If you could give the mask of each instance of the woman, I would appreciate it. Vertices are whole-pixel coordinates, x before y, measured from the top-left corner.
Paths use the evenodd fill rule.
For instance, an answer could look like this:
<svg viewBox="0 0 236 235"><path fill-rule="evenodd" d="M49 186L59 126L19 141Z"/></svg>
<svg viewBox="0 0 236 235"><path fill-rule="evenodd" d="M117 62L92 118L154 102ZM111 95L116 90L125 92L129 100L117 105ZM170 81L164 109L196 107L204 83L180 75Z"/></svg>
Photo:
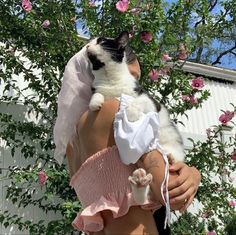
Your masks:
<svg viewBox="0 0 236 235"><path fill-rule="evenodd" d="M119 110L119 102L116 100L110 100L105 102L99 112L94 112L86 111L79 117L77 127L77 133L68 145L66 154L69 162L70 175L74 177L74 180L79 168L81 169L90 157L104 149L106 149L115 145L113 130L113 122L115 113ZM114 215L110 210L104 209L106 210L99 211L100 215L99 219L102 219L102 227L89 230L96 232L92 233L96 235L103 234L128 234L132 235L137 234L158 234L154 219L151 211L142 209L140 206L134 205L129 207L127 213L114 219ZM200 173L194 168L189 167L183 163L178 163L170 167L170 177L168 186L170 198L171 198L170 203L172 209L183 211L187 208L192 201L198 187L200 180ZM154 179L151 185L152 190L157 200L163 203L163 201L160 190L160 186L163 180L164 175L165 163L161 154L157 151L153 151L143 155L138 164L152 174ZM140 68L136 57L132 53L129 57L129 67L130 73L138 79L140 76ZM89 194L89 189L87 189L87 193ZM86 189L84 193L86 194Z"/></svg>

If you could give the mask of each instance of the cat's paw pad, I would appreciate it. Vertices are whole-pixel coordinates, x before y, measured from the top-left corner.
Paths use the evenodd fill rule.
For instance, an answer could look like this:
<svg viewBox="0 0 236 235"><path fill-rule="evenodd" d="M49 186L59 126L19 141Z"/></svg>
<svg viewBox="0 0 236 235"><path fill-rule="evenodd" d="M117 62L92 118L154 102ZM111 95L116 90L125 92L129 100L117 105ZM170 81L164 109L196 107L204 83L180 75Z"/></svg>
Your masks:
<svg viewBox="0 0 236 235"><path fill-rule="evenodd" d="M135 185L137 187L145 187L151 183L152 179L152 175L149 173L147 174L145 170L141 168L136 169L133 173L131 177L130 175L129 178L128 177L130 183L132 184L130 185Z"/></svg>
<svg viewBox="0 0 236 235"><path fill-rule="evenodd" d="M126 113L127 117L130 122L134 122L138 120L142 115L142 113L140 109L139 108L135 106L129 105L126 109Z"/></svg>
<svg viewBox="0 0 236 235"><path fill-rule="evenodd" d="M92 97L89 104L89 108L91 111L95 111L99 110L102 106L104 102L104 97L103 95L99 93L95 93Z"/></svg>

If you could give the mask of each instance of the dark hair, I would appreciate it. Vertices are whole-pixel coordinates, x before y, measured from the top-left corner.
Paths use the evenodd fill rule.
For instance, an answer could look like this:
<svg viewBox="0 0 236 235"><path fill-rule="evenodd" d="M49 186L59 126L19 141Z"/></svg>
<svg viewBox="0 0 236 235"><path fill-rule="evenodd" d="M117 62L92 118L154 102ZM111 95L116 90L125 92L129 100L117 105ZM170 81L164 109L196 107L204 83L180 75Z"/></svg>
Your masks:
<svg viewBox="0 0 236 235"><path fill-rule="evenodd" d="M134 53L133 49L129 46L127 45L125 48L127 63L127 64L131 64L136 60L138 59L136 54Z"/></svg>

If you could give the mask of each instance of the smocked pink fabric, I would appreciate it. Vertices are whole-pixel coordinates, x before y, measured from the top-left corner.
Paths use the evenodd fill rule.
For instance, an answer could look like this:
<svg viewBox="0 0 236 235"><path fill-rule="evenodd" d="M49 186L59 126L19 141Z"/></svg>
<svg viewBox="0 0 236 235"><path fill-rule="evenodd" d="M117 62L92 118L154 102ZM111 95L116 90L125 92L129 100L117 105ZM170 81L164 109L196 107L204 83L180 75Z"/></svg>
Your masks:
<svg viewBox="0 0 236 235"><path fill-rule="evenodd" d="M126 214L131 206L137 205L133 198L130 185L127 177L130 176L135 169L135 165L126 165L121 162L118 150L116 146L112 146L99 152L88 158L74 175L69 184L74 188L79 199L82 205L83 210L79 213L72 223L72 225L77 229L86 232L96 232L104 229L104 224L100 212L104 210L110 210L112 213L114 218L120 217ZM142 206L143 209L159 209L162 205L154 203L148 199Z"/></svg>

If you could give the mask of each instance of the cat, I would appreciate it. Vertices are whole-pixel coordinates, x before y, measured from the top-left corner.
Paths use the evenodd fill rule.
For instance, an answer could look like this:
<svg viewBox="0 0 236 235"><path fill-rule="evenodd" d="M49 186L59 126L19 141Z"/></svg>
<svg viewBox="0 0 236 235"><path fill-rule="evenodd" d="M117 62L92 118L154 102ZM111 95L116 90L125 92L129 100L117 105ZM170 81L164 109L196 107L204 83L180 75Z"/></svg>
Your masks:
<svg viewBox="0 0 236 235"><path fill-rule="evenodd" d="M132 122L137 121L143 113L145 114L149 112L158 112L160 120L159 138L160 144L163 148L171 157L173 162L183 161L185 155L181 137L177 129L173 124L165 107L161 105L148 96L140 86L135 78L130 74L126 60L126 50L128 47L129 36L128 32L123 32L115 39L111 38L99 37L94 39L87 44L87 53L91 66L92 72L95 78L92 85L93 94L90 101L89 106L90 110L95 111L100 109L105 100L121 96L123 94L131 96L135 98L126 108L127 119ZM133 175L129 177L135 200L141 204L144 202L149 192L149 185L152 180L152 175L146 173L145 169L139 168L133 172Z"/></svg>

